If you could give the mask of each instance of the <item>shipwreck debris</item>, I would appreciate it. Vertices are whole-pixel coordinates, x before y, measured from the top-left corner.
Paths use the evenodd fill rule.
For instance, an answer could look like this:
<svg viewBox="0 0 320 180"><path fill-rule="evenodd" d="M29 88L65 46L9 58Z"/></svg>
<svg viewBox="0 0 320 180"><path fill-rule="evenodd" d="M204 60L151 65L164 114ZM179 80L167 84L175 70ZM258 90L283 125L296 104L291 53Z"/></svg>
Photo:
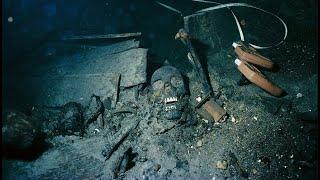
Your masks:
<svg viewBox="0 0 320 180"><path fill-rule="evenodd" d="M139 48L139 41L129 40L99 47L88 50L78 51L71 54L64 54L55 57L49 64L32 67L26 65L27 71L21 72L17 78L21 82L17 85L16 89L26 89L26 92L33 92L19 94L17 99L21 99L25 98L30 104L53 106L57 106L71 102L78 102L82 104L86 104L90 100L88 94L94 94L100 97L102 101L109 97L116 97L112 95L119 93L117 90L126 89L123 91L131 91L135 92L139 90L140 85L146 83L147 49ZM136 93L128 93L127 99L134 99L130 97ZM112 105L115 105L115 99L113 99ZM121 80L118 78L121 74ZM18 100L18 103L23 103ZM122 98L120 96L118 100Z"/></svg>
<svg viewBox="0 0 320 180"><path fill-rule="evenodd" d="M115 89L115 91L112 97L113 97L113 100L111 106L113 108L115 108L117 103L119 99L120 87L121 74L119 74L113 78L112 84L114 85Z"/></svg>
<svg viewBox="0 0 320 180"><path fill-rule="evenodd" d="M62 38L60 39L64 41L75 40L82 40L99 39L112 39L121 38L136 37L141 36L141 32L137 32L135 33L130 33L114 34L97 35L87 35L71 36L66 36Z"/></svg>
<svg viewBox="0 0 320 180"><path fill-rule="evenodd" d="M226 160L221 160L223 161L217 161L216 166L216 168L224 170L226 170L228 166L228 164Z"/></svg>
<svg viewBox="0 0 320 180"><path fill-rule="evenodd" d="M302 93L297 93L296 98L300 98L304 96L303 95Z"/></svg>
<svg viewBox="0 0 320 180"><path fill-rule="evenodd" d="M111 113L115 115L116 114L120 114L127 113L134 114L138 111L136 109L129 106L128 106L121 104L122 105L117 105L113 112Z"/></svg>
<svg viewBox="0 0 320 180"><path fill-rule="evenodd" d="M105 109L103 103L101 101L99 96L93 95L92 94L91 99L88 105L85 109L83 115L85 122L84 121L85 126L87 126L92 123L92 122L97 120L100 115L103 115ZM104 122L102 122L102 127L104 126Z"/></svg>
<svg viewBox="0 0 320 180"><path fill-rule="evenodd" d="M231 45L234 47L234 50L240 60L241 60L257 65L266 69L272 70L274 67L274 63L268 58L264 56L263 56L259 53L253 48L244 44L244 43L240 41L241 42L235 42Z"/></svg>
<svg viewBox="0 0 320 180"><path fill-rule="evenodd" d="M103 149L101 153L105 159L106 160L108 160L110 158L114 151L118 150L117 149L121 144L129 135L138 125L140 121L136 121L130 126L125 127L125 129L120 129L120 131L116 133L113 137L115 137L115 139L112 139L108 141L108 142Z"/></svg>
<svg viewBox="0 0 320 180"><path fill-rule="evenodd" d="M181 15L182 17L182 12L168 5L161 3L157 1L156 2L156 3L168 9Z"/></svg>
<svg viewBox="0 0 320 180"><path fill-rule="evenodd" d="M2 115L3 120L2 123L2 152L4 156L13 157L15 158L20 157L25 158L31 153L35 153L35 149L31 149L34 147L40 133L35 125L36 121L30 117L22 113L18 112L9 112Z"/></svg>
<svg viewBox="0 0 320 180"><path fill-rule="evenodd" d="M212 117L216 122L223 122L225 117L226 117L226 111L220 106L216 103L212 97L213 95L212 87L209 85L208 80L199 58L192 43L190 35L183 29L180 29L178 33L177 33L175 37L176 39L180 39L187 48L189 52L188 55L189 60L191 63L195 72L196 72L198 78L197 81L201 82L201 91L197 98L196 97L197 104L195 108L197 109L202 108L206 110Z"/></svg>
<svg viewBox="0 0 320 180"><path fill-rule="evenodd" d="M284 94L284 90L269 81L257 68L250 64L244 61L242 61L238 59L236 59L235 62L239 71L250 81L267 92L274 96L280 97L281 96Z"/></svg>
<svg viewBox="0 0 320 180"><path fill-rule="evenodd" d="M199 148L203 146L203 140L199 140L198 142L197 140L196 147Z"/></svg>
<svg viewBox="0 0 320 180"><path fill-rule="evenodd" d="M245 45L245 43L241 42L235 42L231 45L233 46L235 50L234 50L238 57L235 61L235 63L242 74L245 77L251 82L263 89L269 93L275 96L280 96L284 94L284 90L270 82L254 65L256 65L264 68L270 70L274 69L275 66L273 62L269 59L261 55L253 48L249 46Z"/></svg>
<svg viewBox="0 0 320 180"><path fill-rule="evenodd" d="M130 167L134 166L134 162L130 162L133 158L133 156L135 156L132 151L132 147L131 147L127 149L122 156L121 155L117 161L116 160L114 171L113 169L113 174L114 178L124 179L125 173Z"/></svg>

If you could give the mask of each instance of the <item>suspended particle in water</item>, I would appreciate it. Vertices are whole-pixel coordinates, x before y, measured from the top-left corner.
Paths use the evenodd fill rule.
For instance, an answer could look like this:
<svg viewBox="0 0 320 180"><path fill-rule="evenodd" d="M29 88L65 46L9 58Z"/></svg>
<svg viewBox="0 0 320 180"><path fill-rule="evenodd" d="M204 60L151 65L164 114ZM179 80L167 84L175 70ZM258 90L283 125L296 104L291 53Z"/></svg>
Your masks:
<svg viewBox="0 0 320 180"><path fill-rule="evenodd" d="M8 22L12 23L13 21L13 17L9 16L11 17L8 17Z"/></svg>
<svg viewBox="0 0 320 180"><path fill-rule="evenodd" d="M243 18L240 22L241 25L244 26L246 25L246 22Z"/></svg>

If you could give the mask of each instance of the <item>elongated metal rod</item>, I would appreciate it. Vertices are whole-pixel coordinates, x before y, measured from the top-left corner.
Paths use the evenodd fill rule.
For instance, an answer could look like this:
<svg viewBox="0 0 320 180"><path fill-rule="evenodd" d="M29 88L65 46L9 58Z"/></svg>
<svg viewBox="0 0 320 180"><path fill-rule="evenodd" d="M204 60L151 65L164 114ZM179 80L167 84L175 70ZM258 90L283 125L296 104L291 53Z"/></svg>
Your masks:
<svg viewBox="0 0 320 180"><path fill-rule="evenodd" d="M196 53L189 36L185 30L184 29L180 29L176 37L176 39L179 39L184 43L191 55L192 56L188 58L192 58L193 66L197 75L199 78L203 87L202 89L206 92L203 93L207 94L211 94L212 92L211 88L208 83L208 80L203 69L198 56ZM180 33L180 37L178 37L179 35Z"/></svg>
<svg viewBox="0 0 320 180"><path fill-rule="evenodd" d="M81 40L98 39L112 39L119 38L134 37L141 36L141 32L138 32L134 33L130 33L114 34L97 35L91 35L75 36L67 36L62 38L62 40Z"/></svg>

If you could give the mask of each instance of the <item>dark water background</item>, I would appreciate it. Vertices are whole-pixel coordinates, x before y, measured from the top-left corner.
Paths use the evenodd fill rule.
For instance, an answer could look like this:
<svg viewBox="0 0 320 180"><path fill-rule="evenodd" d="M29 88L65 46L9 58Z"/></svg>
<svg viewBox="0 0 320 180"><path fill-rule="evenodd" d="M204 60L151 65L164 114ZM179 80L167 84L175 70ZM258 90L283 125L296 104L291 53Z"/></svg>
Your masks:
<svg viewBox="0 0 320 180"><path fill-rule="evenodd" d="M183 21L180 15L162 7L151 0L99 0L95 1L83 0L70 0L66 1L58 0L4 0L2 21L3 29L3 38L2 42L3 48L3 94L5 101L5 106L9 106L13 104L14 96L10 91L10 87L15 83L20 83L12 80L11 77L15 76L18 64L36 61L39 65L46 62L42 59L30 59L27 55L32 53L46 44L52 42L58 42L60 37L67 35L86 35L116 33L137 32L142 32L142 46L149 48L151 67L149 67L154 69L162 64L164 60L168 60L174 65L180 68L184 72L188 71L189 65L185 58L185 53L180 42L174 40L174 35L183 25ZM275 0L260 0L224 1L220 0L221 3L234 2L242 2L254 5L274 13L284 19L288 26L289 33L286 41L304 41L308 43L310 48L317 49L318 15L318 1L314 0L285 0L281 1ZM244 8L234 8L237 15L243 18L251 19L252 21L250 28L259 32L260 37L266 40L270 39L274 40L275 35L279 35L278 31L282 31L281 26L272 24L272 19L268 19L260 12ZM190 0L166 0L161 2L179 9L185 15L191 14L197 10L210 6L210 4L197 3ZM48 53L55 53L55 49L49 47L44 50ZM310 71L316 71L316 67L311 67ZM13 21L9 22L11 16ZM234 21L229 23L234 25Z"/></svg>

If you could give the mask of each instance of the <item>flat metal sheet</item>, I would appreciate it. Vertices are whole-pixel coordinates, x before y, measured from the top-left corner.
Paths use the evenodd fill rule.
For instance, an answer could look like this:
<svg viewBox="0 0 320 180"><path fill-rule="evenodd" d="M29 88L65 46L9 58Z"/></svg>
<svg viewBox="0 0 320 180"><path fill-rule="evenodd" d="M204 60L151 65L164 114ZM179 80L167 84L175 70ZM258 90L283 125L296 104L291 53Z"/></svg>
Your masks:
<svg viewBox="0 0 320 180"><path fill-rule="evenodd" d="M45 76L47 77L59 75L77 74L85 74L108 73L116 73L121 74L121 79L120 86L124 87L128 87L140 84L146 82L146 76L147 54L147 49L141 48L135 48L137 49L132 49L119 53L102 55L98 54L94 55L90 53L82 54L75 57L65 58L61 63L46 69L47 73L38 75L36 76Z"/></svg>
<svg viewBox="0 0 320 180"><path fill-rule="evenodd" d="M48 64L36 68L32 68L32 71L27 71L21 74L16 82L21 82L14 85L14 91L17 101L31 105L53 105L51 106L62 105L71 101L79 102L85 105L92 94L99 95L102 99L109 97L114 97L114 94L119 93L117 89L119 85L119 76L121 76L120 82L120 86L125 88L135 86L146 82L147 49L141 48L135 48L137 44L133 40L122 44L114 45L110 45L113 47L100 47L73 55L56 59Z"/></svg>
<svg viewBox="0 0 320 180"><path fill-rule="evenodd" d="M20 87L24 86L26 91L24 95L28 97L28 101L35 105L59 106L69 102L77 102L82 104L86 104L90 101L90 96L94 94L98 96L103 100L109 97L114 98L112 97L116 96L117 90L116 82L119 75L111 73L104 74L88 74L66 75L62 76L42 77L28 77L19 84Z"/></svg>

